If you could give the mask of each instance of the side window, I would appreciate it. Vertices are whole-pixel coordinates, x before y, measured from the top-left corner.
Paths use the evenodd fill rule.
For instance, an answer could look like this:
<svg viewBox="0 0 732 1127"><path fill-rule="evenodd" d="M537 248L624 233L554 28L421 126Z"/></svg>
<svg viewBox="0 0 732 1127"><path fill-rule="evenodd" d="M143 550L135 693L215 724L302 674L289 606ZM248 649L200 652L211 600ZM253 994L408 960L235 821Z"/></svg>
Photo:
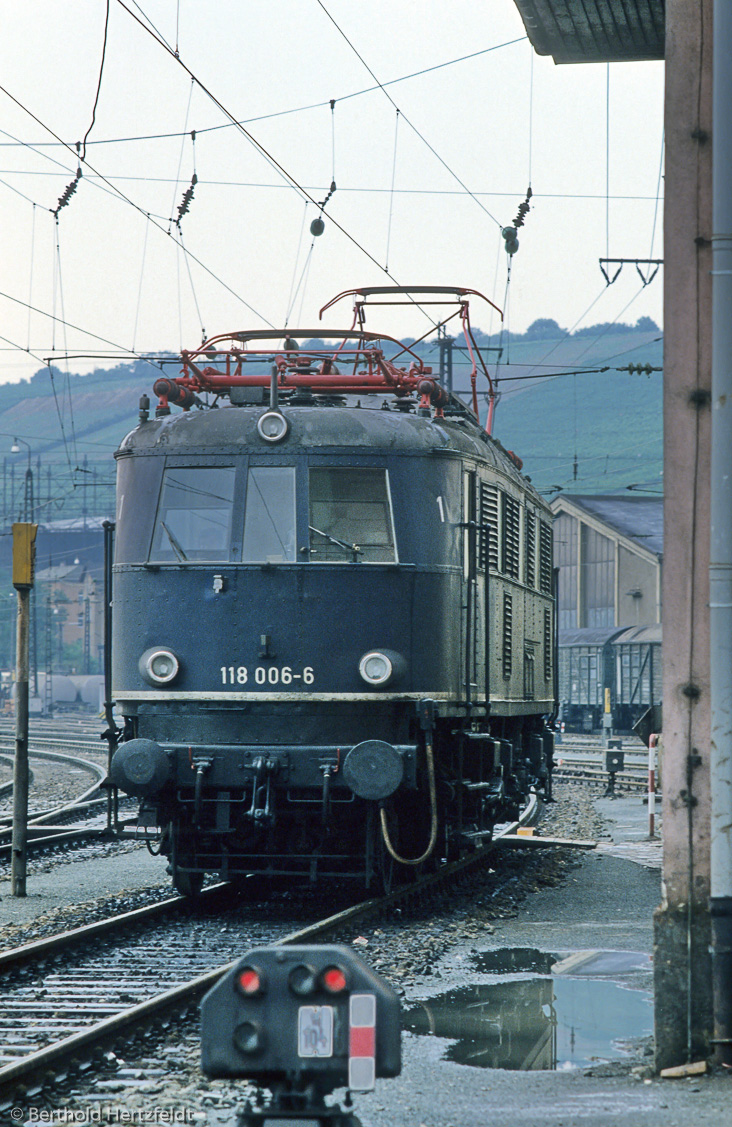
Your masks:
<svg viewBox="0 0 732 1127"><path fill-rule="evenodd" d="M396 556L393 522L386 470L378 468L334 468L311 468L309 478L309 559L313 562L395 562Z"/></svg>
<svg viewBox="0 0 732 1127"><path fill-rule="evenodd" d="M295 468L255 466L248 470L242 558L242 562L271 563L295 562L296 557L295 488Z"/></svg>
<svg viewBox="0 0 732 1127"><path fill-rule="evenodd" d="M229 561L231 552L231 530L234 489L234 467L170 467L165 469L149 558L153 562Z"/></svg>

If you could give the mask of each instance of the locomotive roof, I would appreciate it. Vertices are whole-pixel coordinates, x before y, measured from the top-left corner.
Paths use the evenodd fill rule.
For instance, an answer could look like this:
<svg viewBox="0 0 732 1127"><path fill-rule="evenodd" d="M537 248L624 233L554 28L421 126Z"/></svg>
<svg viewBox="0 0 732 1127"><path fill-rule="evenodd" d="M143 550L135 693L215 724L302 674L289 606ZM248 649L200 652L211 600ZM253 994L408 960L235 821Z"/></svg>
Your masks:
<svg viewBox="0 0 732 1127"><path fill-rule="evenodd" d="M336 406L317 403L307 406L280 404L279 409L291 425L287 438L273 446L263 442L257 431L257 421L266 410L266 406L226 406L194 411L181 411L143 422L124 438L116 455L197 455L257 453L276 457L308 450L401 455L433 452L477 457L513 481L519 489L531 492L538 504L544 503L498 441L488 436L469 415L426 418L397 408L383 396L345 396L343 404Z"/></svg>

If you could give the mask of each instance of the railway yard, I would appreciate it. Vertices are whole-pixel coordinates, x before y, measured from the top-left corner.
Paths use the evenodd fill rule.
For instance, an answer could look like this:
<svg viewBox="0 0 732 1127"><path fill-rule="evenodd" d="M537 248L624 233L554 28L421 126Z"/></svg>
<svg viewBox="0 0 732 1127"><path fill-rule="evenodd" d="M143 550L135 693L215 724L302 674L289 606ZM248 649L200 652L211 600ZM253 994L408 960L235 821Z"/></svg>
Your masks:
<svg viewBox="0 0 732 1127"><path fill-rule="evenodd" d="M31 738L31 809L36 818L81 797L85 816L94 816L95 837L32 845L26 899L11 897L7 861L0 857L0 1112L11 1122L120 1122L143 1113L184 1122L233 1124L247 1084L205 1078L200 1071L199 999L226 966L252 946L323 941L349 944L398 991L402 1000L403 1074L354 1099L363 1125L509 1123L529 1116L533 1124L652 1124L724 1122L725 1077L708 1073L676 1081L657 1078L652 1068L651 917L660 897L660 838L648 839L647 807L643 806L643 747L635 755L626 740L626 772L618 775L615 798L607 796L598 740L566 737L557 750L556 801L540 810L532 836L520 841L508 826L481 859L367 902L348 885L305 894L286 888L212 886L193 904L172 895L164 863L131 837L117 842L100 837L105 806L89 806L95 764L103 768L107 756L93 725L70 721L42 724ZM533 848L537 838L563 839L583 844ZM76 832L80 814L66 812L60 832ZM45 760L37 751L72 756L70 760ZM7 781L7 764L0 760L0 783Z"/></svg>

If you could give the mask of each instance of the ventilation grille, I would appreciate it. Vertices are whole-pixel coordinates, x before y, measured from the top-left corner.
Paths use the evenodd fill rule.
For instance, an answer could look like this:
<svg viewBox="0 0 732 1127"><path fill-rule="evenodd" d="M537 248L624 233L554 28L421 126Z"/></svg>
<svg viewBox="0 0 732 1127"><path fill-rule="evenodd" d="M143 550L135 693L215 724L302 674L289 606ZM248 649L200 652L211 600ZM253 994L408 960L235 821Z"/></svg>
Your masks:
<svg viewBox="0 0 732 1127"><path fill-rule="evenodd" d="M525 536L525 581L528 586L535 587L536 581L536 518L535 514L527 509L526 513Z"/></svg>
<svg viewBox="0 0 732 1127"><path fill-rule="evenodd" d="M548 608L544 610L544 678L545 682L550 682L552 678L552 663L553 651L551 621L551 613Z"/></svg>
<svg viewBox="0 0 732 1127"><path fill-rule="evenodd" d="M512 598L511 594L504 592L503 605L503 627L502 650L502 658L503 674L504 678L510 678L512 673Z"/></svg>
<svg viewBox="0 0 732 1127"><path fill-rule="evenodd" d="M480 482L480 501L479 522L481 526L478 542L479 543L478 566L484 570L488 567L497 570L498 566L498 518L499 496L497 488L493 485Z"/></svg>
<svg viewBox="0 0 732 1127"><path fill-rule="evenodd" d="M540 588L541 592L550 595L552 594L552 534L550 526L542 521L539 521L539 568Z"/></svg>
<svg viewBox="0 0 732 1127"><path fill-rule="evenodd" d="M508 495L504 495L503 514L503 572L510 578L519 579L520 553L520 508L519 503Z"/></svg>

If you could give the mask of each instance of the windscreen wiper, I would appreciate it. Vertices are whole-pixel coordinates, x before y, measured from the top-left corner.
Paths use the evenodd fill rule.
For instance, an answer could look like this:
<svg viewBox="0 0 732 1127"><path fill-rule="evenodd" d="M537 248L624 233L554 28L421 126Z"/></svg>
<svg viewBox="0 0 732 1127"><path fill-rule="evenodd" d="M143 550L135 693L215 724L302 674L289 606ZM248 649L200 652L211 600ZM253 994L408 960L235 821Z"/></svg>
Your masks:
<svg viewBox="0 0 732 1127"><path fill-rule="evenodd" d="M333 544L342 548L346 551L353 553L353 558L354 562L358 562L358 555L362 553L362 549L357 544L349 544L329 534L309 525L309 530L321 536Z"/></svg>
<svg viewBox="0 0 732 1127"><path fill-rule="evenodd" d="M179 562L183 562L189 560L184 550L178 540L164 522L160 523L167 536Z"/></svg>

